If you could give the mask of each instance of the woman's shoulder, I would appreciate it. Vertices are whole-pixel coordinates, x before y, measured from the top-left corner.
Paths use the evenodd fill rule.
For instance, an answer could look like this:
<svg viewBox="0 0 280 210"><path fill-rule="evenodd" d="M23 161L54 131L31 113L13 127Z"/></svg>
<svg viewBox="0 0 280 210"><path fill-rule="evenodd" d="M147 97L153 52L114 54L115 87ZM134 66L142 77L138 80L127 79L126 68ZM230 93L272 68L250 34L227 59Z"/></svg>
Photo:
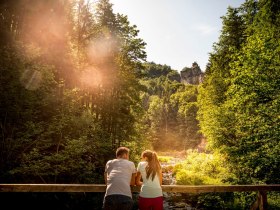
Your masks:
<svg viewBox="0 0 280 210"><path fill-rule="evenodd" d="M145 161L140 161L138 164L139 167L144 166L146 166L148 163Z"/></svg>

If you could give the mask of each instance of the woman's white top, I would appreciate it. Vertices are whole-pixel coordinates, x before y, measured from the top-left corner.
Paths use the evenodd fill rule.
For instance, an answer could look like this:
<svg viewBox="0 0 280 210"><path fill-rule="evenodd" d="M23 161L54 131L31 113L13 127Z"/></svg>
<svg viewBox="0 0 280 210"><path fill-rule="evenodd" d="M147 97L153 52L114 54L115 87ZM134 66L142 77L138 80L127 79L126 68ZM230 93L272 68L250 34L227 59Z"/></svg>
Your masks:
<svg viewBox="0 0 280 210"><path fill-rule="evenodd" d="M140 172L142 177L143 183L141 187L140 194L141 197L148 198L153 198L163 196L159 178L157 174L155 175L154 180L152 180L152 176L150 175L148 180L146 177L146 169L145 169L148 163L149 162L143 161L142 161L138 164L137 169L137 171Z"/></svg>

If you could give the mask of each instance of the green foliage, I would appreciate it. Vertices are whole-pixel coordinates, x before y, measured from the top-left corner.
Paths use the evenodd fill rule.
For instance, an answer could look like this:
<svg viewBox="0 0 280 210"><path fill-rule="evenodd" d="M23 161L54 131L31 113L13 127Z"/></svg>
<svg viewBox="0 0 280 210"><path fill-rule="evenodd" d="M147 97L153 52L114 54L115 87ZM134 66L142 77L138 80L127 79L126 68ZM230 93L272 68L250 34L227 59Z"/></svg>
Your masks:
<svg viewBox="0 0 280 210"><path fill-rule="evenodd" d="M233 198L232 193L205 193L207 194L202 194L197 197L197 202L196 206L199 208L205 209L208 210L214 209L218 210L223 209L233 209ZM213 205L214 204L216 205Z"/></svg>
<svg viewBox="0 0 280 210"><path fill-rule="evenodd" d="M198 99L199 109L198 115L202 132L206 136L209 147L224 154L228 161L236 178L231 180L232 183L279 183L279 178L276 171L279 166L277 159L280 153L279 148L279 117L279 72L279 7L274 4L273 1L248 1L236 10L229 9L227 16L224 18L222 34L214 53L210 57L210 63L205 82L200 86ZM240 39L235 35L240 33ZM237 32L233 33L235 29Z"/></svg>
<svg viewBox="0 0 280 210"><path fill-rule="evenodd" d="M185 161L181 163L175 165L173 172L176 178L176 184L181 185L215 185L228 184L227 180L233 177L230 171L224 157L218 153L210 154L203 153L199 153L195 151L189 151ZM234 201L233 193L203 193L199 194L183 194L183 197L187 203L191 203L195 207L203 209L232 209ZM212 204L215 203L215 206Z"/></svg>
<svg viewBox="0 0 280 210"><path fill-rule="evenodd" d="M171 69L171 67L166 65L155 64L154 62L149 62L151 63L146 63L144 64L145 68L142 73L143 73L144 78L148 79L152 79L159 78L162 76L166 77L171 81L175 81L180 82L180 76L177 71Z"/></svg>
<svg viewBox="0 0 280 210"><path fill-rule="evenodd" d="M22 157L22 163L20 168L12 170L10 174L20 174L26 183L34 182L38 179L38 182L51 183L55 182L56 183L99 183L101 179L96 172L96 166L99 160L91 153L95 148L91 146L90 142L88 142L84 139L80 139L76 140L72 139L71 141L69 140L65 143L66 145L62 151L57 153L53 153L48 155L39 153L38 149L33 149L29 154Z"/></svg>
<svg viewBox="0 0 280 210"><path fill-rule="evenodd" d="M169 163L171 161L172 157L168 156L160 156L159 154L158 158L161 163Z"/></svg>
<svg viewBox="0 0 280 210"><path fill-rule="evenodd" d="M120 145L130 147L132 161L139 162L139 156L144 149L187 149L196 147L204 135L213 154L200 154L195 152L188 154L186 161L173 167L178 184L224 184L279 183L279 122L280 47L279 39L280 9L277 1L267 0L248 0L238 8L228 8L227 14L222 17L223 27L219 40L213 47L203 84L198 86L181 84L178 72L165 65L146 63L145 41L138 37L139 32L135 25L131 25L126 15L114 14L110 0L90 1L32 1L27 4L23 1L5 1L0 4L0 126L1 133L0 156L0 178L3 182L46 183L103 183L104 162L115 157L115 148ZM218 209L228 208L229 203L244 208L256 198L254 193L235 194L235 202L231 194L218 195L212 194L193 196L193 201L197 207L210 209L213 202ZM270 194L269 201L273 207L279 206L277 194ZM160 162L169 162L169 157L160 157Z"/></svg>
<svg viewBox="0 0 280 210"><path fill-rule="evenodd" d="M248 39L248 44L243 49L245 53L239 56L238 60L232 65L234 70L232 73L234 77L232 84L228 92L229 99L225 104L225 110L228 112L234 112L235 123L234 130L228 130L235 135L238 140L238 145L234 144L229 147L227 151L232 157L233 161L238 161L240 168L250 168L252 171L241 172L245 176L253 178L252 182L278 183L277 169L279 165L275 159L280 153L278 136L279 136L278 126L280 120L276 117L279 113L279 75L279 68L275 67L280 60L279 55L279 45L273 43L272 34L263 34ZM239 67L240 63L242 63L242 67ZM270 172L267 172L268 168Z"/></svg>
<svg viewBox="0 0 280 210"><path fill-rule="evenodd" d="M142 118L143 111L140 105L140 97L139 93L142 87L139 83L138 74L142 67L141 61L146 58L145 48L145 44L142 39L137 37L139 32L135 26L131 26L126 16L118 14L114 14L112 10L112 4L106 0L102 0L97 2L95 14L97 18L95 24L99 26L95 34L91 37L91 41L93 56L86 61L92 68L96 70L98 75L101 75L102 79L96 88L90 88L90 84L85 91L90 97L86 97L86 101L85 105L95 114L105 132L107 132L114 148L124 144L137 137L141 140L140 131L136 129L138 124ZM88 50L85 47L84 51Z"/></svg>
<svg viewBox="0 0 280 210"><path fill-rule="evenodd" d="M182 146L186 149L191 148L195 148L200 142L202 138L198 124L197 115L198 110L197 101L197 86L193 85L188 85L179 88L177 92L171 95L170 100L171 105L174 110L177 111L177 117L176 115L178 133L183 142Z"/></svg>
<svg viewBox="0 0 280 210"><path fill-rule="evenodd" d="M127 146L138 153L148 144L144 141L141 132L145 129L141 124L143 111L141 106L139 93L142 87L139 83L139 73L142 67L141 61L145 59L145 43L139 38L136 26L131 26L126 16L113 13L110 1L102 0L94 3L97 7L93 7L92 2L78 1L67 2L55 1L46 2L38 1L18 8L7 2L0 6L0 13L5 18L1 19L0 37L6 32L11 35L9 44L1 45L0 50L1 78L1 101L0 108L1 130L3 141L1 148L0 178L6 182L83 183L103 183L103 173L105 162L110 159L115 157L115 147L122 145ZM83 81L96 76L102 76L102 81ZM45 14L47 19L46 28L42 29L41 21ZM35 25L31 24L34 19L39 22ZM24 8L24 19L22 16L22 8ZM8 22L2 25L4 19ZM31 36L25 36L28 31ZM54 37L53 31L57 32Z"/></svg>
<svg viewBox="0 0 280 210"><path fill-rule="evenodd" d="M21 157L20 166L10 171L10 174L17 178L18 181L29 182L60 183L98 183L103 179L101 174L99 174L100 167L103 167L106 161L106 153L110 152L110 145L103 143L104 134L98 124L94 122L94 118L83 110L79 102L79 99L76 100L77 91L73 91L66 93L61 102L60 111L50 119L49 125L45 125L44 131L38 135L34 145L27 150L25 150ZM100 158L98 153L93 153L93 151L99 151L100 154L103 154L103 158Z"/></svg>
<svg viewBox="0 0 280 210"><path fill-rule="evenodd" d="M41 119L49 120L49 115L53 110L52 106L55 102L54 91L57 86L53 74L53 68L38 61L40 58L40 53L38 52L38 48L31 46L25 46L20 43L16 43L13 45L8 45L0 48L1 60L0 58L1 68L1 74L0 83L1 97L0 110L1 130L3 142L0 149L1 157L1 176L8 176L6 172L17 165L22 153L28 149L32 141L36 142L37 137L44 131L45 122ZM26 57L22 55L26 53Z"/></svg>
<svg viewBox="0 0 280 210"><path fill-rule="evenodd" d="M184 85L175 78L180 75L173 70L169 66L163 65L159 65L152 62L150 63L145 63L145 67L141 84L146 87L145 92L142 97L143 105L147 113L145 117L146 121L144 123L148 125L146 138L150 140L154 149L163 151L169 149L169 150L194 148L200 143L202 135L199 132L198 122L196 118L197 108L197 90L195 85Z"/></svg>
<svg viewBox="0 0 280 210"><path fill-rule="evenodd" d="M280 208L280 193L278 192L269 192L267 195L268 205L269 203L269 208L273 210L279 210Z"/></svg>
<svg viewBox="0 0 280 210"><path fill-rule="evenodd" d="M185 161L175 166L173 172L176 177L176 183L183 185L191 185L214 184L222 184L226 183L226 181L231 175L225 161L224 157L217 153L213 154L199 153L195 151L190 151L187 156Z"/></svg>

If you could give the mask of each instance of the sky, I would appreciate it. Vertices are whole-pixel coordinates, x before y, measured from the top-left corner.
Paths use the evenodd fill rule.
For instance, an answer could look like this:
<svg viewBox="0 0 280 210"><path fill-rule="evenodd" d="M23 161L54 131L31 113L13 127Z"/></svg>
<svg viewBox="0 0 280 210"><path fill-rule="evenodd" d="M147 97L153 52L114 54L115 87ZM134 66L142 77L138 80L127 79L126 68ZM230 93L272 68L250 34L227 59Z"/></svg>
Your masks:
<svg viewBox="0 0 280 210"><path fill-rule="evenodd" d="M191 67L193 62L197 62L203 72L209 59L209 53L212 52L213 44L217 42L222 28L222 16L226 15L228 6L235 7L239 7L246 0L111 0L114 13L119 13L127 16L131 25L136 25L139 32L138 37L142 39L146 43L147 61L169 66L175 70L180 71L185 67Z"/></svg>

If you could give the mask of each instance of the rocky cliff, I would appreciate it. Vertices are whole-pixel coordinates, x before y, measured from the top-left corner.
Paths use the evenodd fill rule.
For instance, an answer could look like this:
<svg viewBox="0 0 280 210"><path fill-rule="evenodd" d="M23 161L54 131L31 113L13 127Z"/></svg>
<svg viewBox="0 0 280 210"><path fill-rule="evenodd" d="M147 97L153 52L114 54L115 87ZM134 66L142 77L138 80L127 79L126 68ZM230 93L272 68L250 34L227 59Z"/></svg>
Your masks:
<svg viewBox="0 0 280 210"><path fill-rule="evenodd" d="M201 70L197 63L195 61L190 68L186 67L181 70L183 71L180 71L181 81L182 83L186 84L190 84L197 85L203 81L204 74Z"/></svg>

